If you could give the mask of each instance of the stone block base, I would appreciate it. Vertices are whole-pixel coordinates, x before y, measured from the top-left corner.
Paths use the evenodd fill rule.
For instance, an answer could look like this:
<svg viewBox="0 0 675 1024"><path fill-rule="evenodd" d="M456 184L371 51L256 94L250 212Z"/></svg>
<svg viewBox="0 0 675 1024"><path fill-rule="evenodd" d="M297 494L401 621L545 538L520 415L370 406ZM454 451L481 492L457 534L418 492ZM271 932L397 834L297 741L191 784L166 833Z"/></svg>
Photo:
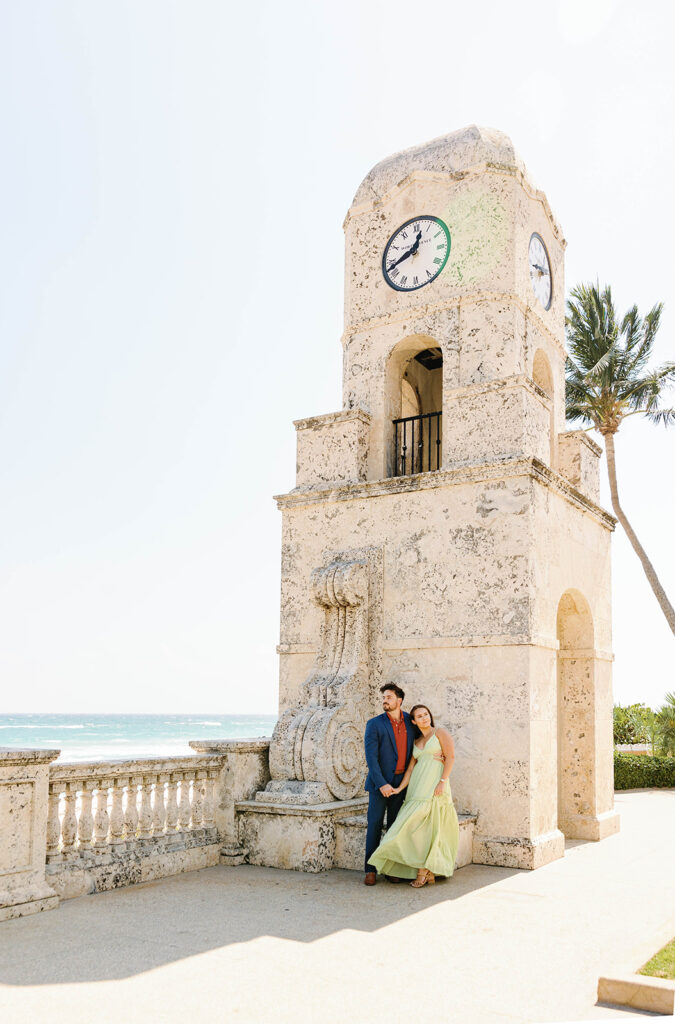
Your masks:
<svg viewBox="0 0 675 1024"><path fill-rule="evenodd" d="M246 863L248 856L248 850L244 847L238 845L222 846L219 860L220 864L228 866L237 866Z"/></svg>
<svg viewBox="0 0 675 1024"><path fill-rule="evenodd" d="M481 836L473 836L473 863L533 870L563 856L564 852L564 835L558 829L532 839L519 837Z"/></svg>
<svg viewBox="0 0 675 1024"><path fill-rule="evenodd" d="M562 819L559 826L567 839L582 839L598 841L618 832L620 828L620 817L618 811L613 809L597 816L576 816Z"/></svg>
<svg viewBox="0 0 675 1024"><path fill-rule="evenodd" d="M367 808L367 797L310 806L285 805L257 800L236 803L235 809L239 822L240 844L248 850L248 862L255 865L313 872L327 871L336 865L337 824Z"/></svg>
<svg viewBox="0 0 675 1024"><path fill-rule="evenodd" d="M175 840L166 836L124 843L98 851L91 849L50 858L47 863L46 874L49 883L62 899L74 898L85 894L104 891L153 880L184 872L210 867L219 863L221 847L214 829L190 833Z"/></svg>
<svg viewBox="0 0 675 1024"><path fill-rule="evenodd" d="M53 894L39 898L35 898L20 902L4 905L0 905L0 921L26 916L58 907L60 901L58 895Z"/></svg>
<svg viewBox="0 0 675 1024"><path fill-rule="evenodd" d="M336 824L336 834L335 867L352 870L363 871L365 858L365 844L367 824L367 818L365 814L346 818ZM472 863L473 833L477 817L460 813L459 817L460 835L458 852L455 870Z"/></svg>
<svg viewBox="0 0 675 1024"><path fill-rule="evenodd" d="M599 1002L634 1008L662 1015L675 1015L675 981L633 974L614 977L599 977L597 994Z"/></svg>

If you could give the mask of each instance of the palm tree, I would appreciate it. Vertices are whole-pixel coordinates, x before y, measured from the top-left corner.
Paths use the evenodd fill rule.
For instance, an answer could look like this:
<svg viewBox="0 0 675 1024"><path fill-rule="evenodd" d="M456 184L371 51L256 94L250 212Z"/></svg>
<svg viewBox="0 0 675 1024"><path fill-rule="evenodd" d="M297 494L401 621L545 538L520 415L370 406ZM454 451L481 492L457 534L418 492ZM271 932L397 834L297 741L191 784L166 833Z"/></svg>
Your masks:
<svg viewBox="0 0 675 1024"><path fill-rule="evenodd" d="M665 703L656 714L656 731L657 741L660 753L668 755L675 755L675 691L666 694Z"/></svg>
<svg viewBox="0 0 675 1024"><path fill-rule="evenodd" d="M614 437L624 419L641 413L654 423L666 426L675 424L675 409L660 407L665 389L675 381L675 362L667 363L653 370L647 369L662 311L662 304L656 304L642 320L635 305L618 321L609 286L587 284L573 288L567 302L566 332L568 347L566 382L566 415L569 420L588 423L604 437L612 506L642 564L644 571L671 629L675 635L675 612L664 591L653 567L620 505L617 485Z"/></svg>

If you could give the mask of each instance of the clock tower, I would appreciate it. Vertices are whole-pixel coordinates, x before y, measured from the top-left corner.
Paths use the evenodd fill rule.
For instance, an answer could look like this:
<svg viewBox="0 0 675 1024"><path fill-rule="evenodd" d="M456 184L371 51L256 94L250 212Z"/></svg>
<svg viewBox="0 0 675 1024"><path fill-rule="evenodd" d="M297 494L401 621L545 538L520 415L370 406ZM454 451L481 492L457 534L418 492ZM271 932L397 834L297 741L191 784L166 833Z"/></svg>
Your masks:
<svg viewBox="0 0 675 1024"><path fill-rule="evenodd" d="M456 760L450 782L458 810L472 815L471 860L480 863L534 868L564 854L564 837L600 839L619 828L613 805L610 570L611 516L599 506L598 447L580 431L564 432L564 237L545 196L533 184L505 134L472 126L387 158L373 168L359 187L344 222L346 240L342 410L297 421L297 476L295 488L277 499L283 517L279 720L270 749L271 782L257 797L258 816L242 812L243 844L255 847L263 813L283 820L284 843L299 846L306 822L323 814L323 867L330 866L337 822L364 799L363 726L380 709L379 686L394 681L406 691L405 707L422 701L455 738ZM283 865L270 846L267 854L258 854L257 862ZM288 866L307 867L300 853L288 855Z"/></svg>

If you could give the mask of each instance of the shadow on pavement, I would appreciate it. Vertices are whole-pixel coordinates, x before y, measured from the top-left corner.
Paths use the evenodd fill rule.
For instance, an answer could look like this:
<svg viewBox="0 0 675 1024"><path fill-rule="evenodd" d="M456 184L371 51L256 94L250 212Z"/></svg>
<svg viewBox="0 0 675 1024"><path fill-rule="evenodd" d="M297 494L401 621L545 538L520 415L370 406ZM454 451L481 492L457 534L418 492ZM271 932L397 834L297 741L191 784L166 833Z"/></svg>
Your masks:
<svg viewBox="0 0 675 1024"><path fill-rule="evenodd" d="M306 944L343 930L374 931L443 902L451 915L453 901L522 872L512 869L471 865L432 887L414 890L404 883L394 885L382 880L373 888L364 887L360 873L335 870L322 875L247 866L217 867L63 902L56 910L0 924L0 984L21 986L76 983L127 978L178 960L226 946L269 936Z"/></svg>

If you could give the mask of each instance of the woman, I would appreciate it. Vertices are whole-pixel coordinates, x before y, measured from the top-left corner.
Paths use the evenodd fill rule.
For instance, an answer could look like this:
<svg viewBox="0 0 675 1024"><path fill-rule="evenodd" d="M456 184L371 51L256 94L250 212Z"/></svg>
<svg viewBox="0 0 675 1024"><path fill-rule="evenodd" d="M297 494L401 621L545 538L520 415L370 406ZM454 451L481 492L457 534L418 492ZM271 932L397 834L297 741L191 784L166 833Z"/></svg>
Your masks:
<svg viewBox="0 0 675 1024"><path fill-rule="evenodd" d="M452 739L445 729L435 727L432 714L425 705L417 704L411 710L410 715L416 734L412 756L399 786L393 793L398 793L409 786L404 802L393 824L370 859L370 863L381 873L402 878L413 878L411 885L416 888L435 883L435 874L449 876L453 874L459 841L459 824L452 800L448 779L454 760L454 747Z"/></svg>

